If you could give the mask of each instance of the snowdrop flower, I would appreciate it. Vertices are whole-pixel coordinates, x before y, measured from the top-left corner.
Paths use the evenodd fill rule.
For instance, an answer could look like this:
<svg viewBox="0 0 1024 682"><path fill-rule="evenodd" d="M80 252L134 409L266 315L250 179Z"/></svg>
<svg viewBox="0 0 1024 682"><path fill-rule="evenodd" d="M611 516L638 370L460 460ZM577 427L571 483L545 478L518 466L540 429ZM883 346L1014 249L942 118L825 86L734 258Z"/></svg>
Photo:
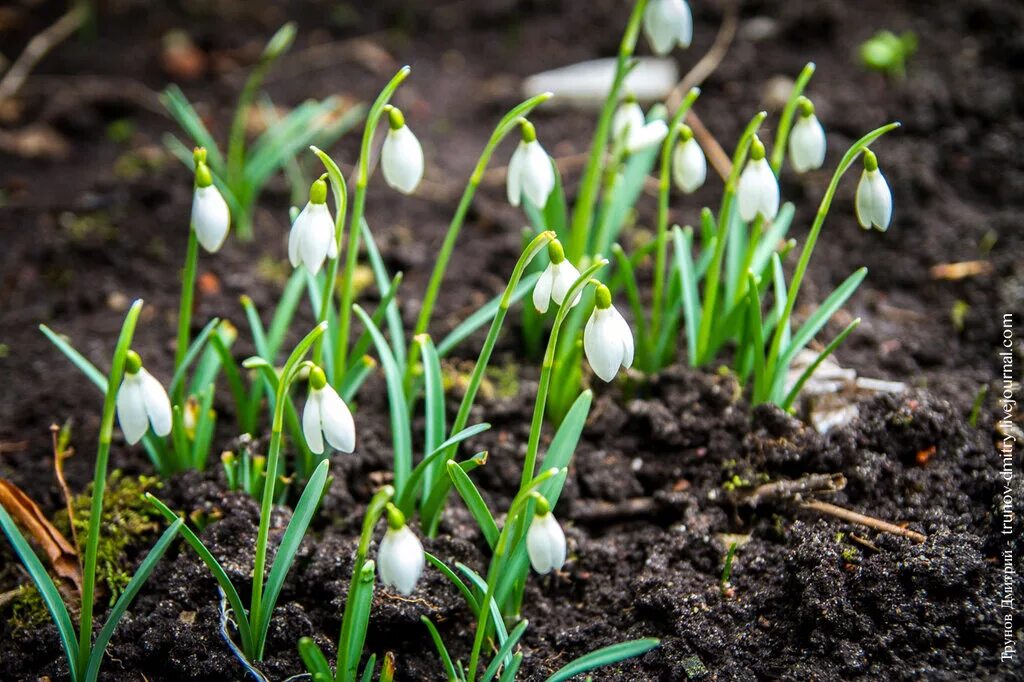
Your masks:
<svg viewBox="0 0 1024 682"><path fill-rule="evenodd" d="M304 437L311 451L316 454L322 454L324 450L324 438L334 449L350 454L355 448L355 429L353 417L345 402L327 382L325 373L320 367L314 366L309 373L309 395L303 411L302 424Z"/></svg>
<svg viewBox="0 0 1024 682"><path fill-rule="evenodd" d="M116 410L120 426L128 443L133 445L140 441L150 426L156 435L165 436L170 433L172 425L172 410L168 394L159 381L143 368L140 356L134 351L129 350L126 357L124 378L118 391L116 402Z"/></svg>
<svg viewBox="0 0 1024 682"><path fill-rule="evenodd" d="M199 147L194 150L195 168L195 184L191 216L191 223L199 242L205 250L211 253L217 252L224 243L229 229L230 219L229 209L222 195L212 182L212 174L206 162L206 149Z"/></svg>
<svg viewBox="0 0 1024 682"><path fill-rule="evenodd" d="M628 368L632 365L634 354L634 343L631 331L625 320L612 304L611 293L605 285L599 284L596 291L595 307L585 327L584 340L584 349L588 360L596 375L606 382L612 381L620 367Z"/></svg>
<svg viewBox="0 0 1024 682"><path fill-rule="evenodd" d="M692 38L692 17L690 9L685 0L650 0L645 10L643 21L643 29L648 42L654 52L660 56L666 55L678 44L681 48L686 48L690 45Z"/></svg>
<svg viewBox="0 0 1024 682"><path fill-rule="evenodd" d="M411 194L422 180L424 168L424 157L422 148L417 138L405 124L404 116L400 110L388 104L389 123L390 127L383 145L381 159L381 166L384 178L389 186L405 194Z"/></svg>
<svg viewBox="0 0 1024 682"><path fill-rule="evenodd" d="M551 513L549 504L545 498L538 494L536 498L536 514L527 532L526 540L529 559L535 571L540 574L546 574L553 570L560 570L566 561L566 541L564 533L557 521Z"/></svg>
<svg viewBox="0 0 1024 682"><path fill-rule="evenodd" d="M551 159L537 140L534 126L523 117L519 121L521 128L521 140L509 163L507 171L507 194L509 203L513 206L519 206L523 195L537 208L543 208L546 204L549 196L555 185L555 177Z"/></svg>
<svg viewBox="0 0 1024 682"><path fill-rule="evenodd" d="M641 107L633 95L627 95L614 114L612 122L612 134L614 139L623 143L627 152L634 153L651 147L661 142L668 133L667 124L661 120L652 121L648 123Z"/></svg>
<svg viewBox="0 0 1024 682"><path fill-rule="evenodd" d="M892 196L890 188L878 167L877 157L869 150L865 150L863 157L864 169L857 188L855 206L858 220L862 228L867 229L873 227L880 231L886 231L890 224L892 213Z"/></svg>
<svg viewBox="0 0 1024 682"><path fill-rule="evenodd" d="M296 218L290 232L288 249L290 263L297 268L301 263L313 275L317 274L326 259L338 257L338 249L335 237L335 223L326 205L327 185L322 176L312 184L308 203Z"/></svg>
<svg viewBox="0 0 1024 682"><path fill-rule="evenodd" d="M820 168L824 162L826 150L826 137L822 126L815 115L813 103L808 99L801 96L798 101L800 119L793 127L789 139L789 152L793 167L799 173Z"/></svg>
<svg viewBox="0 0 1024 682"><path fill-rule="evenodd" d="M547 312L550 302L554 301L555 305L562 305L565 297L573 283L580 277L579 271L565 257L564 250L560 242L556 239L549 243L548 250L550 262L536 283L533 294L534 307L541 313ZM578 305L582 292L574 298L571 306Z"/></svg>
<svg viewBox="0 0 1024 682"><path fill-rule="evenodd" d="M672 164L672 173L674 181L680 190L686 193L691 193L703 185L706 179L707 171L707 163L704 153L694 137L691 129L685 125L681 125L679 141L673 153Z"/></svg>
<svg viewBox="0 0 1024 682"><path fill-rule="evenodd" d="M387 506L388 528L379 546L377 566L379 575L383 583L393 587L406 597L413 592L425 565L425 557L423 547L414 532L406 525L404 516L400 510L389 502Z"/></svg>
<svg viewBox="0 0 1024 682"><path fill-rule="evenodd" d="M759 213L766 220L773 220L778 212L780 196L778 182L765 156L764 146L755 134L750 147L750 158L740 177L737 194L740 217L746 222L752 222Z"/></svg>

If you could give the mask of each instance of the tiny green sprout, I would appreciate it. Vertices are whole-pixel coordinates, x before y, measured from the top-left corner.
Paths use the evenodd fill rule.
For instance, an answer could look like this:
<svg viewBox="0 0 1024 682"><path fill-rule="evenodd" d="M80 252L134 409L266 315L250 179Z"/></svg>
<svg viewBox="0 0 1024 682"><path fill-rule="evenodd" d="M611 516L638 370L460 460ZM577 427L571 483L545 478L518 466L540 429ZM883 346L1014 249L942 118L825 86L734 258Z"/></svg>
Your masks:
<svg viewBox="0 0 1024 682"><path fill-rule="evenodd" d="M909 60L917 50L918 42L916 35L909 30L899 35L887 30L882 30L860 45L859 54L862 65L868 69L881 72L887 75L901 77L905 75L906 65Z"/></svg>
<svg viewBox="0 0 1024 682"><path fill-rule="evenodd" d="M972 406L968 420L969 423L972 428L976 428L977 426L981 410L988 392L988 384L982 384L975 397Z"/></svg>
<svg viewBox="0 0 1024 682"><path fill-rule="evenodd" d="M735 541L730 543L724 563L720 583L720 588L723 593L724 594L728 588L730 580L734 558L739 543Z"/></svg>

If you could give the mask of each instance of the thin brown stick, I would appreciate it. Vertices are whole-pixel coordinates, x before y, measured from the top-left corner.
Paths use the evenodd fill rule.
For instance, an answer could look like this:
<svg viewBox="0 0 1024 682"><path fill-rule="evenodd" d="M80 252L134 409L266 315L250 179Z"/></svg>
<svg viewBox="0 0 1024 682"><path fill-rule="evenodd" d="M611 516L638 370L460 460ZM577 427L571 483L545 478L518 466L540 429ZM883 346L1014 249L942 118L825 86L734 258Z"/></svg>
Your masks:
<svg viewBox="0 0 1024 682"><path fill-rule="evenodd" d="M830 515L845 521L874 529L879 531L906 537L917 543L922 543L927 539L925 535L879 519L872 517L829 503L817 500L810 500L802 503L802 507Z"/></svg>
<svg viewBox="0 0 1024 682"><path fill-rule="evenodd" d="M76 5L53 24L32 38L19 56L0 80L0 102L16 94L27 77L34 67L49 51L62 42L79 28L87 17L87 9L84 4L76 3Z"/></svg>
<svg viewBox="0 0 1024 682"><path fill-rule="evenodd" d="M62 428L56 424L51 424L50 428L52 439L55 475L64 498L73 542L76 549L80 549L74 520L73 497L65 478L63 464L66 459L74 454L74 448L61 448L59 441L59 435Z"/></svg>
<svg viewBox="0 0 1024 682"><path fill-rule="evenodd" d="M832 493L842 490L846 484L846 478L841 474L812 474L793 480L785 479L769 482L757 487L741 498L741 502L753 507L766 500L785 498L790 498L809 493Z"/></svg>
<svg viewBox="0 0 1024 682"><path fill-rule="evenodd" d="M737 4L734 0L726 5L723 21L709 50L684 76L679 83L675 86L666 99L666 106L671 111L677 108L691 88L701 85L717 68L727 53L735 36L738 20Z"/></svg>
<svg viewBox="0 0 1024 682"><path fill-rule="evenodd" d="M727 181L732 169L732 163L730 158L712 134L704 125L692 107L686 117L686 121L711 164L723 181Z"/></svg>

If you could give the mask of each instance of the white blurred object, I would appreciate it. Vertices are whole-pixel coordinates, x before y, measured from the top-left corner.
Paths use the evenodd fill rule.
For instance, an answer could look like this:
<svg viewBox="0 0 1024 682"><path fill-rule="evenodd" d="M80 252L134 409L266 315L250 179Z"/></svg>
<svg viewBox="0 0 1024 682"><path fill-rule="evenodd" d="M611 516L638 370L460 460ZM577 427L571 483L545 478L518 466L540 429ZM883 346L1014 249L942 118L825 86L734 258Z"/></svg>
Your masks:
<svg viewBox="0 0 1024 682"><path fill-rule="evenodd" d="M607 58L583 62L539 73L525 79L522 86L523 96L527 98L549 91L554 93L553 104L595 110L600 109L613 83L616 66L616 58ZM638 64L626 78L622 92L633 94L639 102L662 101L671 91L679 80L677 65L673 59L647 57L638 59Z"/></svg>

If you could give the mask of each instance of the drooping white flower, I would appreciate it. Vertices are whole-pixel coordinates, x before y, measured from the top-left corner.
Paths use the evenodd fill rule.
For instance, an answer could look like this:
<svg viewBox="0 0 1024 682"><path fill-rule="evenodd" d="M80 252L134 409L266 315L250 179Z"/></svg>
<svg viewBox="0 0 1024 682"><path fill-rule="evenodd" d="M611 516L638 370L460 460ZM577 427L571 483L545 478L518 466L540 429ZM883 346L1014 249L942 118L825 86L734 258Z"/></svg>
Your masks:
<svg viewBox="0 0 1024 682"><path fill-rule="evenodd" d="M509 203L513 206L519 206L523 195L537 208L542 208L546 205L548 198L555 186L555 177L551 159L537 140L534 126L525 119L520 119L522 135L521 140L510 161L507 170L507 195Z"/></svg>
<svg viewBox="0 0 1024 682"><path fill-rule="evenodd" d="M797 122L792 128L789 139L789 153L794 169L800 173L819 168L823 165L826 152L826 138L824 130L814 112L813 104L806 97L800 97L799 104L800 114Z"/></svg>
<svg viewBox="0 0 1024 682"><path fill-rule="evenodd" d="M651 147L661 142L668 133L667 124L661 120L647 122L642 109L637 101L631 96L627 96L616 110L612 120L612 132L613 138L623 143L627 152L634 153Z"/></svg>
<svg viewBox="0 0 1024 682"><path fill-rule="evenodd" d="M864 169L857 187L855 204L857 217L862 228L867 229L873 227L880 231L886 231L890 224L892 213L892 194L887 182L878 167L877 159L874 153L869 150L864 151Z"/></svg>
<svg viewBox="0 0 1024 682"><path fill-rule="evenodd" d="M631 330L625 320L612 304L610 290L602 284L597 287L595 299L595 307L585 327L584 336L584 349L589 363L597 376L606 382L612 381L620 367L628 368L632 365L634 354L634 342Z"/></svg>
<svg viewBox="0 0 1024 682"><path fill-rule="evenodd" d="M683 126L679 141L673 152L672 163L672 171L674 182L680 190L686 193L691 193L703 185L706 179L707 171L707 162L704 153L694 137L689 127Z"/></svg>
<svg viewBox="0 0 1024 682"><path fill-rule="evenodd" d="M225 241L230 226L230 214L229 209L222 195L212 183L212 174L205 160L206 154L205 149L197 148L194 154L196 163L194 192L191 216L191 223L199 242L207 252L213 253L219 250Z"/></svg>
<svg viewBox="0 0 1024 682"><path fill-rule="evenodd" d="M307 445L314 454L324 453L324 438L334 449L350 454L355 448L355 427L352 415L348 407L333 387L328 384L323 370L319 367L315 367L310 370L309 381L310 390L303 412L302 420L303 432Z"/></svg>
<svg viewBox="0 0 1024 682"><path fill-rule="evenodd" d="M133 351L129 351L126 358L124 378L118 391L116 402L116 409L118 420L127 442L133 445L141 440L150 425L157 436L165 436L170 433L172 425L172 410L167 392L157 379L142 367L141 358Z"/></svg>
<svg viewBox="0 0 1024 682"><path fill-rule="evenodd" d="M666 55L678 44L681 48L686 48L691 44L693 25L691 12L686 0L650 0L645 10L643 20L643 27L645 35L653 51L660 56Z"/></svg>
<svg viewBox="0 0 1024 682"><path fill-rule="evenodd" d="M406 597L412 593L422 573L425 563L424 551L421 543L413 531L406 525L404 515L393 505L389 503L387 509L389 527L379 546L377 566L379 575L384 584L393 587Z"/></svg>
<svg viewBox="0 0 1024 682"><path fill-rule="evenodd" d="M536 283L533 293L533 302L536 309L542 314L548 311L549 302L553 301L558 305L562 305L566 295L574 282L580 277L579 271L565 257L563 247L557 239L549 243L548 250L550 262ZM571 306L577 305L581 298L582 292L574 298Z"/></svg>
<svg viewBox="0 0 1024 682"><path fill-rule="evenodd" d="M381 167L384 178L388 185L405 194L411 194L422 180L424 168L424 156L421 144L405 123L404 117L399 109L392 107L388 110L390 127L383 145L381 157Z"/></svg>
<svg viewBox="0 0 1024 682"><path fill-rule="evenodd" d="M294 221L290 232L288 249L290 263L296 268L302 265L313 275L317 274L326 259L338 257L338 249L335 237L335 223L326 204L326 182L319 178L311 187L309 201Z"/></svg>
<svg viewBox="0 0 1024 682"><path fill-rule="evenodd" d="M566 561L566 539L562 529L554 517L546 500L541 496L537 502L536 513L528 530L526 538L528 556L535 571L540 574L546 574L553 570L560 570Z"/></svg>
<svg viewBox="0 0 1024 682"><path fill-rule="evenodd" d="M766 220L773 220L778 213L780 194L778 182L765 156L764 146L755 135L751 144L750 158L740 177L737 192L737 199L740 216L746 222L752 222L759 213Z"/></svg>

